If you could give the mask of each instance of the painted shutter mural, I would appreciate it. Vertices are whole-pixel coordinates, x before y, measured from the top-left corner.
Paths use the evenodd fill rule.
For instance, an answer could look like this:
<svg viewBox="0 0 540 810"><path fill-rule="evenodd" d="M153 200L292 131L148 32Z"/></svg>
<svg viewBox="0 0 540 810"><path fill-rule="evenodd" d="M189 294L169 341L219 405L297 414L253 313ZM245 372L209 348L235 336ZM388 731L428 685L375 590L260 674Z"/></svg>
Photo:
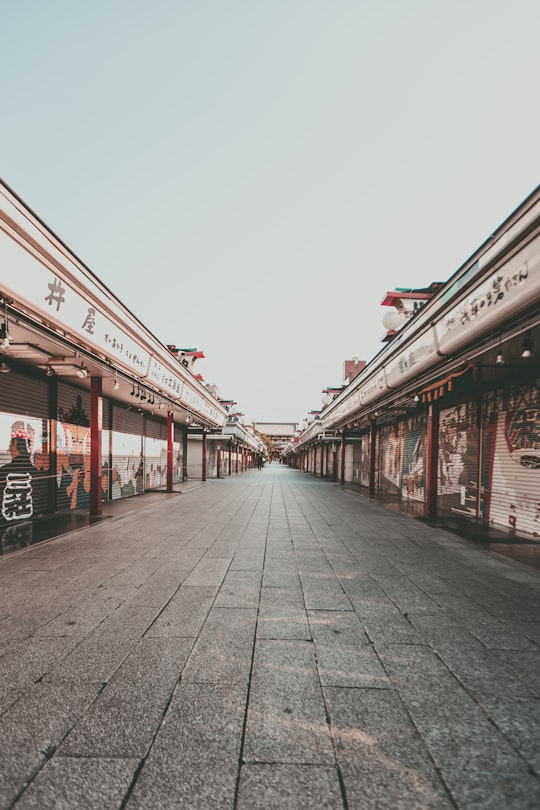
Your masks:
<svg viewBox="0 0 540 810"><path fill-rule="evenodd" d="M163 420L152 419L148 417L145 421L145 456L144 463L145 489L154 489L166 486L167 464L167 423Z"/></svg>
<svg viewBox="0 0 540 810"><path fill-rule="evenodd" d="M476 519L477 515L479 434L477 419L478 408L475 401L468 401L440 411L439 444L439 457L437 481L438 513L442 516L459 515Z"/></svg>
<svg viewBox="0 0 540 810"><path fill-rule="evenodd" d="M48 386L45 381L13 371L9 374L2 375L2 384L0 422L0 526L8 528L2 530L0 541L2 549L26 543L24 533L31 535L31 528L23 529L23 522L49 513L49 483L51 479L49 449Z"/></svg>
<svg viewBox="0 0 540 810"><path fill-rule="evenodd" d="M423 502L425 497L426 440L427 422L427 417L425 413L406 420L404 424L405 431L402 454L402 477L401 484L403 501L414 501Z"/></svg>
<svg viewBox="0 0 540 810"><path fill-rule="evenodd" d="M113 405L112 420L112 459L111 482L111 498L116 499L142 493L144 488L143 440L144 422L143 416L137 412L118 407Z"/></svg>
<svg viewBox="0 0 540 810"><path fill-rule="evenodd" d="M485 397L483 419L484 434L482 467L483 471L482 482L483 486L482 519L491 526L504 528L522 534L526 533L540 537L540 380L532 384L517 386L505 392L501 390Z"/></svg>

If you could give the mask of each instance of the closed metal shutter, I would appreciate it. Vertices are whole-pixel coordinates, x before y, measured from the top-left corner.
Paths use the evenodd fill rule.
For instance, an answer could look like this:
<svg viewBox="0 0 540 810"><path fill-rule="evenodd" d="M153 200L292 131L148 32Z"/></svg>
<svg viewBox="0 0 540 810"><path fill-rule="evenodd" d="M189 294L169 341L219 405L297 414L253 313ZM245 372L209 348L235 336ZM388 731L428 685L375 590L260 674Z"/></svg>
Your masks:
<svg viewBox="0 0 540 810"><path fill-rule="evenodd" d="M155 439L161 439L166 440L167 436L166 422L151 418L152 417L146 417L145 422L145 436Z"/></svg>
<svg viewBox="0 0 540 810"><path fill-rule="evenodd" d="M144 489L144 472L143 449L144 420L142 414L113 404L111 444L112 448L111 459L112 466L111 475L111 499L117 499L142 493Z"/></svg>
<svg viewBox="0 0 540 810"><path fill-rule="evenodd" d="M358 478L360 484L366 487L369 487L370 464L370 437L369 433L362 434L361 442L359 442L360 460L360 468Z"/></svg>
<svg viewBox="0 0 540 810"><path fill-rule="evenodd" d="M485 396L483 411L482 473L483 496L482 505L482 518L488 525L501 527L520 534L530 534L535 537L540 536L540 379L536 382L499 390Z"/></svg>
<svg viewBox="0 0 540 810"><path fill-rule="evenodd" d="M478 409L476 401L468 401L440 411L439 436L439 460L437 476L437 507L439 516L459 515L476 519L478 507L479 439L478 420Z"/></svg>
<svg viewBox="0 0 540 810"><path fill-rule="evenodd" d="M166 478L167 470L167 455L166 424L165 422L147 417L145 420L145 438L144 471L145 489L152 489L165 487L167 482Z"/></svg>
<svg viewBox="0 0 540 810"><path fill-rule="evenodd" d="M90 428L90 392L63 382L57 382L57 483L57 510L66 510L84 508L88 507L90 500L90 471L91 451Z"/></svg>
<svg viewBox="0 0 540 810"><path fill-rule="evenodd" d="M181 443L182 443L183 439L183 429L181 425L175 423L174 426L174 442Z"/></svg>
<svg viewBox="0 0 540 810"><path fill-rule="evenodd" d="M0 405L2 412L16 414L20 416L28 416L40 418L48 418L48 382L37 378L11 371L10 374L2 374Z"/></svg>
<svg viewBox="0 0 540 810"><path fill-rule="evenodd" d="M401 486L401 464L403 445L403 437L401 424L383 425L379 431L379 494L389 496L392 500L400 498Z"/></svg>
<svg viewBox="0 0 540 810"><path fill-rule="evenodd" d="M48 381L16 372L12 370L9 374L2 375L0 403L0 490L0 546L6 548L26 543L25 537L31 537L31 528L19 529L24 522L49 513L53 508L53 502L49 500L54 475L50 468L50 421L48 417Z"/></svg>
<svg viewBox="0 0 540 810"><path fill-rule="evenodd" d="M425 479L427 435L427 414L423 413L406 419L403 424L404 430L402 456L402 475L401 484L403 501L420 503L424 505L425 495Z"/></svg>
<svg viewBox="0 0 540 810"><path fill-rule="evenodd" d="M144 431L144 422L143 415L134 410L129 410L113 404L112 413L112 430L142 436Z"/></svg>

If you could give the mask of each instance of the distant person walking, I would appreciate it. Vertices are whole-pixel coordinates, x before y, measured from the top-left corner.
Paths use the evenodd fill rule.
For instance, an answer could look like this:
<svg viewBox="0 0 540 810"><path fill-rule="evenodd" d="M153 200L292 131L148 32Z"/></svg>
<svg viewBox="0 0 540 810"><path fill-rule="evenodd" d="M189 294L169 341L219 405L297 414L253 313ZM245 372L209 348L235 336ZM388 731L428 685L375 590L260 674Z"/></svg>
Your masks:
<svg viewBox="0 0 540 810"><path fill-rule="evenodd" d="M263 466L263 458L262 454L258 454L257 457L257 466L258 470L261 470Z"/></svg>

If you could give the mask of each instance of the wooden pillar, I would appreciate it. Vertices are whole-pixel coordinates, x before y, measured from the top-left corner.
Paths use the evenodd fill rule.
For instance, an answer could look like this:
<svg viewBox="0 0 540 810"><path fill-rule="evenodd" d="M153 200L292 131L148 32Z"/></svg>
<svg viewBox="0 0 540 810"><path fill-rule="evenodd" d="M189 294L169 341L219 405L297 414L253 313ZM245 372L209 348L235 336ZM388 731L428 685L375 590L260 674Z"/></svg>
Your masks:
<svg viewBox="0 0 540 810"><path fill-rule="evenodd" d="M229 440L228 453L228 475L231 476L232 472L232 439Z"/></svg>
<svg viewBox="0 0 540 810"><path fill-rule="evenodd" d="M217 444L217 479L221 478L221 445L219 441Z"/></svg>
<svg viewBox="0 0 540 810"><path fill-rule="evenodd" d="M174 429L173 412L169 411L167 414L167 460L166 483L166 490L169 494L173 492L173 458L174 436Z"/></svg>
<svg viewBox="0 0 540 810"><path fill-rule="evenodd" d="M102 434L103 411L102 382L101 377L92 377L91 382L90 423L90 442L91 446L90 459L90 516L98 517L102 515Z"/></svg>
<svg viewBox="0 0 540 810"><path fill-rule="evenodd" d="M346 440L346 433L344 428L342 433L341 442L341 454L340 477L340 483L342 486L345 482L345 462Z"/></svg>

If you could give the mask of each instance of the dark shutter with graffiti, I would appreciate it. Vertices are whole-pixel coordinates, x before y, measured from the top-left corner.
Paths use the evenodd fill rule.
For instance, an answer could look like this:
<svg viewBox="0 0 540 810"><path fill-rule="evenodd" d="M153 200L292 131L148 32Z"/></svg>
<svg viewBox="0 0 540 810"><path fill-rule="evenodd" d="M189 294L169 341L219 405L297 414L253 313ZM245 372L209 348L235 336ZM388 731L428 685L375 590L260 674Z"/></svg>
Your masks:
<svg viewBox="0 0 540 810"><path fill-rule="evenodd" d="M0 525L2 529L0 536L0 546L4 549L31 542L32 531L26 522L47 514L53 509L49 501L49 490L55 475L50 471L50 422L48 414L48 381L13 371L2 375L0 403Z"/></svg>
<svg viewBox="0 0 540 810"><path fill-rule="evenodd" d="M439 452L437 482L438 513L441 517L457 515L476 519L478 502L479 444L478 409L476 401L468 401L441 410L439 429Z"/></svg>
<svg viewBox="0 0 540 810"><path fill-rule="evenodd" d="M11 373L2 375L0 405L2 412L14 414L21 418L27 416L48 419L48 385L47 381L25 375L12 371Z"/></svg>
<svg viewBox="0 0 540 810"><path fill-rule="evenodd" d="M388 496L389 498L398 500L400 496L401 474L402 429L399 424L381 426L379 433L379 494Z"/></svg>
<svg viewBox="0 0 540 810"><path fill-rule="evenodd" d="M540 536L540 379L534 383L516 385L487 394L484 399L482 426L482 520L489 525L536 537Z"/></svg>
<svg viewBox="0 0 540 810"><path fill-rule="evenodd" d="M402 474L401 478L402 500L412 504L421 506L419 512L424 512L425 490L426 452L427 438L427 413L422 413L411 417L404 421L404 430L402 454Z"/></svg>

